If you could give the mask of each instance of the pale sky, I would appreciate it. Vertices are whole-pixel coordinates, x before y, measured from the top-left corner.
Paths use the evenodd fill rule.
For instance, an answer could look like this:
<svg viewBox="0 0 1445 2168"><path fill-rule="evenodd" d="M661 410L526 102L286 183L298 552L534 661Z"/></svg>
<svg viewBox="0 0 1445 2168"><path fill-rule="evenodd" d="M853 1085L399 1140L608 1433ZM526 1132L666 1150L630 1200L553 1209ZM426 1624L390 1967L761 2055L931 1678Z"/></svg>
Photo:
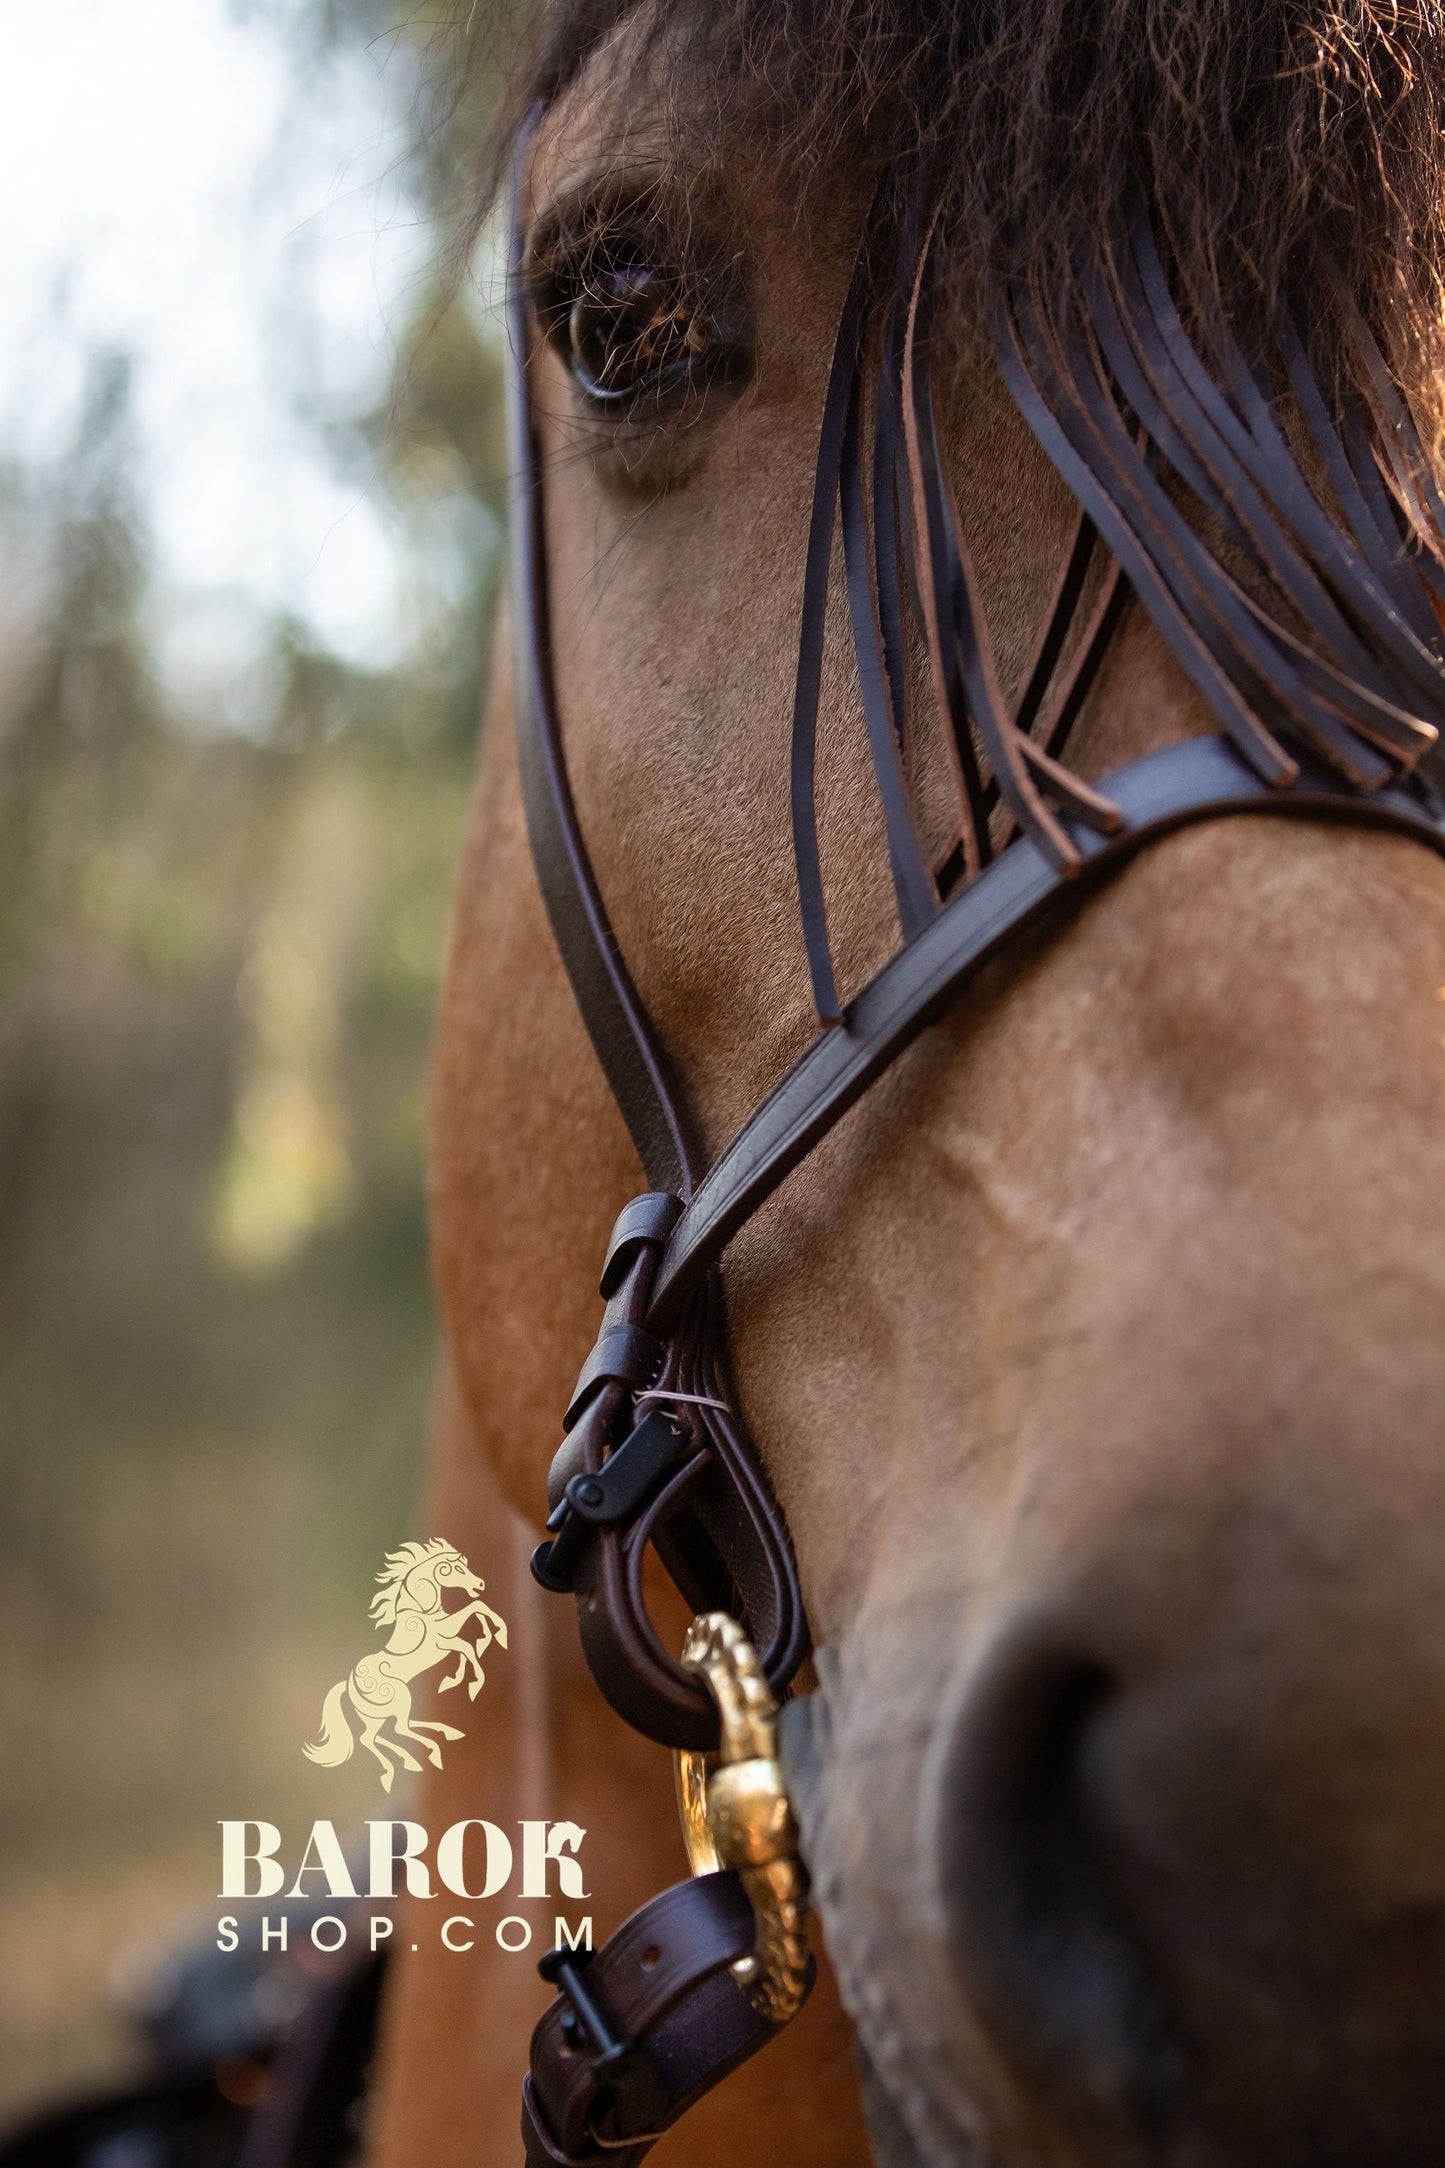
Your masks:
<svg viewBox="0 0 1445 2168"><path fill-rule="evenodd" d="M401 171L416 80L412 55L388 42L338 58L311 80L296 67L281 0L250 14L234 0L0 0L4 60L0 110L0 457L53 458L73 434L87 350L124 347L136 358L136 415L163 633L161 649L177 676L244 673L247 649L277 610L293 612L317 638L359 663L382 666L406 650L402 546L381 490L337 474L301 403L345 414L380 398L426 259L428 238Z"/></svg>

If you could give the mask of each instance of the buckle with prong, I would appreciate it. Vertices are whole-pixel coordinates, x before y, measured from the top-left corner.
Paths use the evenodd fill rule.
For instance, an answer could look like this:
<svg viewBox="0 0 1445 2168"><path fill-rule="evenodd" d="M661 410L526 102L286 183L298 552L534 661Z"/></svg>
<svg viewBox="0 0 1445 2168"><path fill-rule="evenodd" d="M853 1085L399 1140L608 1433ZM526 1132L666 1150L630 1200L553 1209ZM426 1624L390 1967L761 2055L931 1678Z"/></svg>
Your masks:
<svg viewBox="0 0 1445 2168"><path fill-rule="evenodd" d="M694 1875L736 1868L752 1905L757 1929L754 1951L731 1970L759 2013L778 2026L795 2016L807 1994L813 1969L807 1943L808 1877L798 1851L798 1833L777 1751L777 1705L742 1625L720 1611L697 1617L688 1633L680 1661L705 1681L719 1709L721 1740L715 1755L680 1751L674 1756L677 1791L685 1843Z"/></svg>
<svg viewBox="0 0 1445 2168"><path fill-rule="evenodd" d="M617 2031L608 2015L590 1989L585 1976L589 1952L572 1952L560 1946L542 1958L537 1969L546 1983L556 1986L568 2005L563 2024L564 2036L574 2050L590 2049L590 2067L599 2079L614 2080L630 2065L636 2054L635 2043Z"/></svg>

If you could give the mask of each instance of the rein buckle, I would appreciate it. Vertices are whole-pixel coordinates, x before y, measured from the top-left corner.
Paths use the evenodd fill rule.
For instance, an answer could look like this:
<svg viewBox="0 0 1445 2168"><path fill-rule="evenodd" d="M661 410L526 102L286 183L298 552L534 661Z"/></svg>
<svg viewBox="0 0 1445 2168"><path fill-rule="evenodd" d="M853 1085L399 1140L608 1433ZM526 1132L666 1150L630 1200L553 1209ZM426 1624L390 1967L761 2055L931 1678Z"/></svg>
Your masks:
<svg viewBox="0 0 1445 2168"><path fill-rule="evenodd" d="M560 1502L545 1524L552 1538L533 1554L532 1573L542 1586L555 1593L571 1592L574 1567L594 1529L629 1522L650 1496L659 1479L686 1450L689 1442L663 1414L656 1410L642 1420L595 1474L580 1471L569 1479Z"/></svg>
<svg viewBox="0 0 1445 2168"><path fill-rule="evenodd" d="M547 1983L556 1987L569 2005L563 2031L569 2035L569 2044L579 2048L585 2040L592 2052L589 2064L596 2078L614 2080L630 2064L637 2051L634 2042L615 2031L609 2017L588 1986L585 1977L588 1952L573 1952L560 1946L543 1957L537 1969Z"/></svg>
<svg viewBox="0 0 1445 2168"><path fill-rule="evenodd" d="M598 1290L607 1304L596 1340L578 1376L563 1422L567 1434L553 1462L548 1491L555 1503L546 1524L550 1539L536 1548L530 1568L539 1585L554 1593L572 1593L581 1559L596 1529L620 1526L633 1520L689 1442L657 1409L642 1418L609 1453L606 1449L629 1407L657 1377L666 1348L642 1323L662 1247L682 1212L681 1199L667 1191L645 1192L624 1207L613 1228Z"/></svg>

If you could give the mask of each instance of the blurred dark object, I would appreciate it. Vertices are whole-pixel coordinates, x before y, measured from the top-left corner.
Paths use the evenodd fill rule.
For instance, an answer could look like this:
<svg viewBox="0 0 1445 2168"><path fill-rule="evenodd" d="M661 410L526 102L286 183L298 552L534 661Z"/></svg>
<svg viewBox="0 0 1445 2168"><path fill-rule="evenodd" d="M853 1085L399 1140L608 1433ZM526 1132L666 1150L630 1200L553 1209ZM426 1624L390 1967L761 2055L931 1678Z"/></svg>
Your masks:
<svg viewBox="0 0 1445 2168"><path fill-rule="evenodd" d="M7 2168L105 2168L227 2168L239 2160L251 2112L225 2098L213 2077L183 2081L159 2081L134 2091L103 2095L31 2123L0 2146L0 2159Z"/></svg>
<svg viewBox="0 0 1445 2168"><path fill-rule="evenodd" d="M384 1961L380 1954L349 1960L321 1956L304 1940L291 1953L217 1952L209 1937L178 1948L155 1965L128 1999L143 2053L133 2086L98 2093L36 2117L0 2139L0 2168L347 2168L364 2148L366 2103ZM324 1908L290 1908L293 1925L304 1929Z"/></svg>

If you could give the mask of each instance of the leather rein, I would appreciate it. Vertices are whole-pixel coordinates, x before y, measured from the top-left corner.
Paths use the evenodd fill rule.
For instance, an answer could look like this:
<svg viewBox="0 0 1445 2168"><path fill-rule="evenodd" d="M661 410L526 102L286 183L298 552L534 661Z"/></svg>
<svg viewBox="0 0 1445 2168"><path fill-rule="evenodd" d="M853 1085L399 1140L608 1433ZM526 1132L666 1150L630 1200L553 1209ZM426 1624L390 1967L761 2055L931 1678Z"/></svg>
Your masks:
<svg viewBox="0 0 1445 2168"><path fill-rule="evenodd" d="M694 2100L774 2035L807 1995L806 1884L776 1752L775 1715L810 1647L789 1532L740 1414L728 1369L719 1265L731 1237L904 1050L1021 936L1077 908L1146 845L1187 825L1248 813L1373 825L1445 851L1437 740L1445 721L1445 514L1412 420L1360 312L1337 286L1330 300L1366 393L1329 391L1309 343L1282 308L1247 355L1225 333L1205 364L1146 212L1065 305L1013 292L993 323L994 356L1017 405L1079 503L1077 526L1019 695L1003 695L935 426L931 339L937 251L918 188L878 191L842 312L823 410L803 585L792 737L792 808L801 916L820 1033L710 1167L702 1162L682 1093L613 932L571 792L552 661L544 469L528 384L537 332L527 291L521 172L514 201L508 333L515 717L528 832L541 890L580 1011L650 1184L619 1216L601 1271L602 1322L565 1414L534 1577L575 1598L582 1643L599 1687L626 1722L679 1754L679 1789L696 1877L643 1906L597 1953L554 1951L541 1968L561 1993L535 2030L522 2130L530 2168L632 2168ZM818 701L835 532L841 523L844 580L865 723L886 830L901 945L859 993L840 1001L829 946L813 799ZM1150 754L1091 787L1061 763L1071 730L1129 597L1141 603L1216 716L1221 731ZM910 648L922 648L957 795L958 836L941 866L924 855L912 790ZM642 1555L652 1544L698 1618L680 1659L663 1646L642 1601ZM1306 476L1279 418L1278 386L1287 387L1328 495ZM1261 576L1243 586L1200 535L1219 531Z"/></svg>

